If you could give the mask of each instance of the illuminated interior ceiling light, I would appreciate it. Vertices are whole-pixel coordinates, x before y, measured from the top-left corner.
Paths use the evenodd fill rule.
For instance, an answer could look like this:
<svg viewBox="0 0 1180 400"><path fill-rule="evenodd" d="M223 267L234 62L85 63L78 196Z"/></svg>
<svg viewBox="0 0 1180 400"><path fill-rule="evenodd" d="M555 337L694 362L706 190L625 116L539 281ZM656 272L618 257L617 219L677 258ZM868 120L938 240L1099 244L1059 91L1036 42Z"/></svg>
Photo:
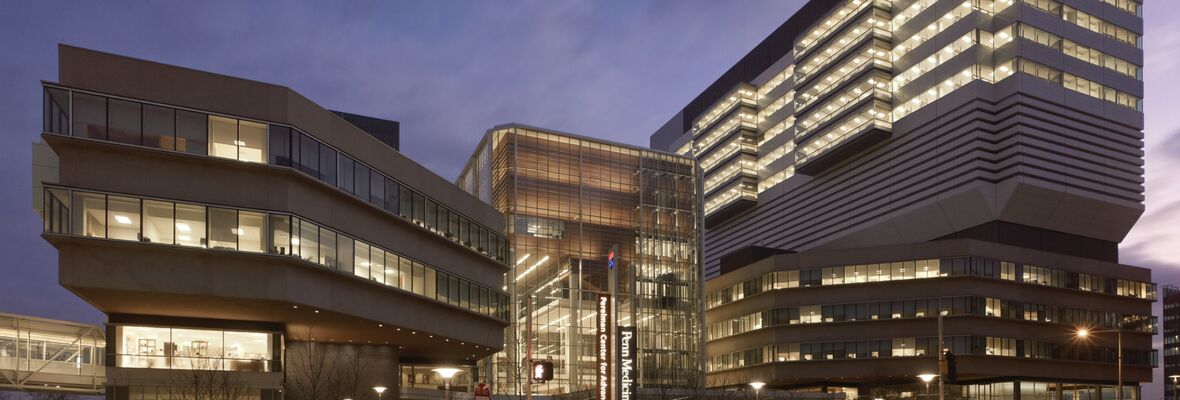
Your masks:
<svg viewBox="0 0 1180 400"><path fill-rule="evenodd" d="M539 260L514 279L519 280L545 262L551 257L545 256Z"/></svg>
<svg viewBox="0 0 1180 400"><path fill-rule="evenodd" d="M176 225L177 230L183 232L191 232L191 228L187 223L179 222Z"/></svg>
<svg viewBox="0 0 1180 400"><path fill-rule="evenodd" d="M128 216L119 214L117 214L113 216L117 223L127 225L131 225L132 221Z"/></svg>

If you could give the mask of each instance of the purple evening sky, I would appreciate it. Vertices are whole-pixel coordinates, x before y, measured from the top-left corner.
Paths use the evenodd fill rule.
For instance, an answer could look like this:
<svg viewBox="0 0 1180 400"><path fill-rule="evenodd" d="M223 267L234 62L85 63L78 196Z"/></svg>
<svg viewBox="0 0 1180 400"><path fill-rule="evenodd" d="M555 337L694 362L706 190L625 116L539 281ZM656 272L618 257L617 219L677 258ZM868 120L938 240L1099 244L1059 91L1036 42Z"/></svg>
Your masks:
<svg viewBox="0 0 1180 400"><path fill-rule="evenodd" d="M40 221L31 209L30 145L40 132L40 80L56 81L56 43L63 43L288 86L325 107L402 121L402 152L450 180L454 178L486 128L502 123L519 122L644 146L650 134L803 4L801 0L746 0L730 2L695 0L625 1L441 1L403 2L246 2L230 1L113 3L109 2L5 1L0 7L0 112L5 143L0 152L0 311L98 323L105 317L56 284L56 251L39 237ZM1145 0L1147 211L1122 245L1121 262L1155 269L1156 283L1180 282L1180 178L1171 172L1180 168L1180 120L1167 117L1178 110L1180 83L1180 33L1171 24L1180 17L1180 0ZM1159 388L1153 386L1144 398L1159 398Z"/></svg>

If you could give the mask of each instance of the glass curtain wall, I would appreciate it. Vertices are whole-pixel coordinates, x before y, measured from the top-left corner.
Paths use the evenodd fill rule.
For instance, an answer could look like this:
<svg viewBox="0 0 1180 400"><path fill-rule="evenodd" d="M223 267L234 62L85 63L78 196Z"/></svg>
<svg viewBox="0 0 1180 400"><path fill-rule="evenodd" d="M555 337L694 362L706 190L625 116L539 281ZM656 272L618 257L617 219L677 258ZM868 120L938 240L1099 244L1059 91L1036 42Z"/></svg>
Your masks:
<svg viewBox="0 0 1180 400"><path fill-rule="evenodd" d="M463 179L491 180L491 204L506 215L512 251L505 287L513 301L512 324L506 333L506 350L493 358L494 393L524 394L519 361L527 357L530 336L533 359L549 359L555 363L555 380L532 387L532 392L544 394L589 393L597 387L595 324L598 295L610 293L608 254L617 245L616 266L618 272L615 335L619 326L638 328L640 386L694 386L700 379L698 306L700 294L697 257L695 186L690 159L517 127L491 132Z"/></svg>

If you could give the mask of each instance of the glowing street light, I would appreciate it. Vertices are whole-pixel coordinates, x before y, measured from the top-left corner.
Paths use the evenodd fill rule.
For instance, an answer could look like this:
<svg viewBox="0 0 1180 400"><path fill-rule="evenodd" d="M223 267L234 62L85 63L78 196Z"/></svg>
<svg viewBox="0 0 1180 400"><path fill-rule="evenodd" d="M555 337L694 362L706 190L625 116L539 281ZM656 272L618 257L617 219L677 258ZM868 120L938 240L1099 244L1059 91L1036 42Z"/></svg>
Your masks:
<svg viewBox="0 0 1180 400"><path fill-rule="evenodd" d="M372 388L376 391L378 395L378 399L381 399L382 395L387 389L386 387L381 386L377 386Z"/></svg>
<svg viewBox="0 0 1180 400"><path fill-rule="evenodd" d="M929 397L929 392L930 382L934 380L938 375L927 373L919 374L918 377L920 379L925 383L926 393L927 397Z"/></svg>
<svg viewBox="0 0 1180 400"><path fill-rule="evenodd" d="M1122 330L1120 325L1117 329L1094 331L1084 327L1078 328L1075 333L1079 339L1086 340L1093 333L1108 333L1112 332L1117 333L1117 387L1116 400L1123 400L1123 361L1122 338Z"/></svg>
<svg viewBox="0 0 1180 400"><path fill-rule="evenodd" d="M450 387L451 379L458 373L462 370L455 368L436 368L432 370L440 375L444 380L445 389L444 398L449 400L450 396Z"/></svg>
<svg viewBox="0 0 1180 400"><path fill-rule="evenodd" d="M756 396L756 400L759 398L761 388L765 386L764 382L757 381L755 382L751 382L749 385L755 390Z"/></svg>

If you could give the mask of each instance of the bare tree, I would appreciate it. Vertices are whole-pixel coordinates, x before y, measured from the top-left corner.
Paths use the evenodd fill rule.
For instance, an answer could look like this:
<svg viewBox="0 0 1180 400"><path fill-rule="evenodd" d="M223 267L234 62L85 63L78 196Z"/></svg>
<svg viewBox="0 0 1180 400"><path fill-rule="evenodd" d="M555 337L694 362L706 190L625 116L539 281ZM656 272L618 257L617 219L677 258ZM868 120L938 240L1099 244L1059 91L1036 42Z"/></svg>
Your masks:
<svg viewBox="0 0 1180 400"><path fill-rule="evenodd" d="M239 381L236 372L228 370L228 366L223 360L199 359L192 362L191 369L174 371L172 375L172 381L168 388L171 392L172 398L179 400L246 400L251 390Z"/></svg>
<svg viewBox="0 0 1180 400"><path fill-rule="evenodd" d="M373 373L368 361L360 357L356 349L352 347L351 351L345 352L339 356L340 358L337 362L337 371L338 375L336 379L339 384L339 391L338 395L348 398L357 399L364 399L372 397L374 392L366 384L371 381L373 377Z"/></svg>
<svg viewBox="0 0 1180 400"><path fill-rule="evenodd" d="M335 397L340 391L335 357L330 354L325 344L313 342L305 342L298 345L289 346L287 352L288 368L286 368L288 381L287 388L287 395L297 400L309 400L331 398Z"/></svg>

